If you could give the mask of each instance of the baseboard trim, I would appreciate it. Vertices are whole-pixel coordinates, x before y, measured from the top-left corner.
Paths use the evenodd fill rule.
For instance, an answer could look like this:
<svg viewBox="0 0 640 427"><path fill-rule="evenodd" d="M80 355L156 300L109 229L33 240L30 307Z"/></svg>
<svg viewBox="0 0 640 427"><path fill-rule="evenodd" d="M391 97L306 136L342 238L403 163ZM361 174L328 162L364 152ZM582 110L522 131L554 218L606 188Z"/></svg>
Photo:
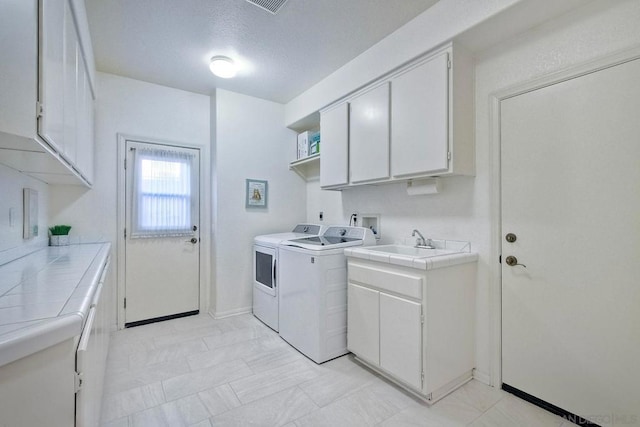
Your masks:
<svg viewBox="0 0 640 427"><path fill-rule="evenodd" d="M473 377L474 379L487 385L492 386L491 381L491 376L487 373L477 370L479 369L474 369L473 372Z"/></svg>
<svg viewBox="0 0 640 427"><path fill-rule="evenodd" d="M223 312L210 311L209 314L215 319L221 319L238 315L251 313L252 311L252 307L243 307L245 308L241 308L232 310L222 311Z"/></svg>
<svg viewBox="0 0 640 427"><path fill-rule="evenodd" d="M192 311L181 313L154 318L137 321L133 322L125 323L125 328L127 328L139 326L158 322L175 319L199 314L199 310Z"/></svg>
<svg viewBox="0 0 640 427"><path fill-rule="evenodd" d="M502 388L503 390L552 413L559 416L572 423L581 426L587 426L600 427L599 425L554 405L507 384L503 383Z"/></svg>

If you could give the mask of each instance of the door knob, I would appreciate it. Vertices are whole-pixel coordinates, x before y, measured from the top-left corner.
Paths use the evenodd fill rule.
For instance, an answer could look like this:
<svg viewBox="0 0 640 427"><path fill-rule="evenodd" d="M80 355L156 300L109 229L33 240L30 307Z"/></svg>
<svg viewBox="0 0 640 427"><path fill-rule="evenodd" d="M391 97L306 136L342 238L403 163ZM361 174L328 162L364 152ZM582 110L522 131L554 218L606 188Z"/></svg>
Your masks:
<svg viewBox="0 0 640 427"><path fill-rule="evenodd" d="M518 265L522 266L526 268L526 265L522 264L519 264L517 258L514 256L507 256L505 260L506 264L510 266L514 266Z"/></svg>
<svg viewBox="0 0 640 427"><path fill-rule="evenodd" d="M192 238L191 239L186 241L187 242L191 242L189 243L196 244L198 241L198 239L194 237Z"/></svg>

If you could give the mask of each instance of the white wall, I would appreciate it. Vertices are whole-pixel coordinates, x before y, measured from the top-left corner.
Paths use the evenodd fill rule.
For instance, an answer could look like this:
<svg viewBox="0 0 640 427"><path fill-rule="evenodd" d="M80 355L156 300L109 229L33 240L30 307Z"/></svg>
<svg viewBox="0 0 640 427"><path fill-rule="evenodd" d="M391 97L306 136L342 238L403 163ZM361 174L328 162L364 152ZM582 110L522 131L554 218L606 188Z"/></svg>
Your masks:
<svg viewBox="0 0 640 427"><path fill-rule="evenodd" d="M49 185L21 173L0 163L0 265L35 249L48 245L48 229ZM39 233L38 237L27 240L23 240L23 188L30 188L38 191L39 205L39 212L38 219ZM10 209L14 209L14 221L12 227L10 221Z"/></svg>
<svg viewBox="0 0 640 427"><path fill-rule="evenodd" d="M311 88L286 104L286 124L289 125L316 111L352 91L391 71L398 66L450 40L457 35L503 11L522 0L456 0L445 2L439 2L391 34Z"/></svg>
<svg viewBox="0 0 640 427"><path fill-rule="evenodd" d="M97 73L97 99L95 107L95 139L96 143L94 184L92 190L68 186L51 186L51 223L67 223L72 225L75 238L81 241L91 241L97 239L105 239L115 243L117 239L117 177L118 170L117 157L117 133L200 146L204 166L208 164L207 160L210 156L209 97L175 89L103 73ZM201 184L206 198L202 202L203 207L209 206L210 185L209 168L205 166L206 179ZM205 208L201 220L204 242L210 229L210 210ZM203 243L200 249L209 252L209 245Z"/></svg>
<svg viewBox="0 0 640 427"><path fill-rule="evenodd" d="M318 211L324 211L326 223L346 222L352 212L381 214L382 243L401 241L408 236L413 228L418 228L426 237L468 240L472 241L472 250L479 252L477 316L476 364L479 378L489 381L495 357L492 330L492 316L500 307L492 305L490 290L497 280L493 267L497 261L495 249L492 250L492 195L494 190L492 182L494 169L490 140L489 95L495 91L602 56L615 51L640 45L640 1L634 0L613 2L606 0L599 0L544 24L536 29L509 40L476 56L476 178L456 177L443 179L443 193L435 195L410 197L406 195L405 186L401 184L355 188L341 192L320 191L318 181L307 184L307 220L317 220Z"/></svg>
<svg viewBox="0 0 640 427"><path fill-rule="evenodd" d="M251 310L252 298L252 242L256 235L288 231L297 223L305 220L306 191L304 182L296 173L288 170L288 164L294 152L296 134L284 127L284 106L279 104L223 90L216 90L215 150L213 155L215 182L215 211L214 250L215 270L213 312L218 317ZM266 210L245 208L245 182L247 178L268 180L268 206Z"/></svg>

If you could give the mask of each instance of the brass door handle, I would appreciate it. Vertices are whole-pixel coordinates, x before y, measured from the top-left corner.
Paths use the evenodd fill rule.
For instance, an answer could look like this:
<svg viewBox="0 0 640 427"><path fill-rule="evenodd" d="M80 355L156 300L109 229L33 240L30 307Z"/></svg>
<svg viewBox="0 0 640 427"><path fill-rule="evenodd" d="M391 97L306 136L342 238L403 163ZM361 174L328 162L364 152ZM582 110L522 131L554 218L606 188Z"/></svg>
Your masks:
<svg viewBox="0 0 640 427"><path fill-rule="evenodd" d="M526 267L527 266L523 264L519 264L517 258L514 256L507 256L505 260L506 264L510 266L515 266L519 265L524 267L525 269Z"/></svg>

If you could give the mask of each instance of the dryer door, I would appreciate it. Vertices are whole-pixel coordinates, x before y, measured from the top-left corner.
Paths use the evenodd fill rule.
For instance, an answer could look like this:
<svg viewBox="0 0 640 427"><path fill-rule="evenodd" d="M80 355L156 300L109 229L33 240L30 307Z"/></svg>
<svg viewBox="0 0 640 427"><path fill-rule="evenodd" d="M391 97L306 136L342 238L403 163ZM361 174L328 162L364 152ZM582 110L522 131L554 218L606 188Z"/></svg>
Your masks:
<svg viewBox="0 0 640 427"><path fill-rule="evenodd" d="M276 254L278 249L254 245L254 286L256 289L275 297L276 295L276 277L277 259Z"/></svg>

